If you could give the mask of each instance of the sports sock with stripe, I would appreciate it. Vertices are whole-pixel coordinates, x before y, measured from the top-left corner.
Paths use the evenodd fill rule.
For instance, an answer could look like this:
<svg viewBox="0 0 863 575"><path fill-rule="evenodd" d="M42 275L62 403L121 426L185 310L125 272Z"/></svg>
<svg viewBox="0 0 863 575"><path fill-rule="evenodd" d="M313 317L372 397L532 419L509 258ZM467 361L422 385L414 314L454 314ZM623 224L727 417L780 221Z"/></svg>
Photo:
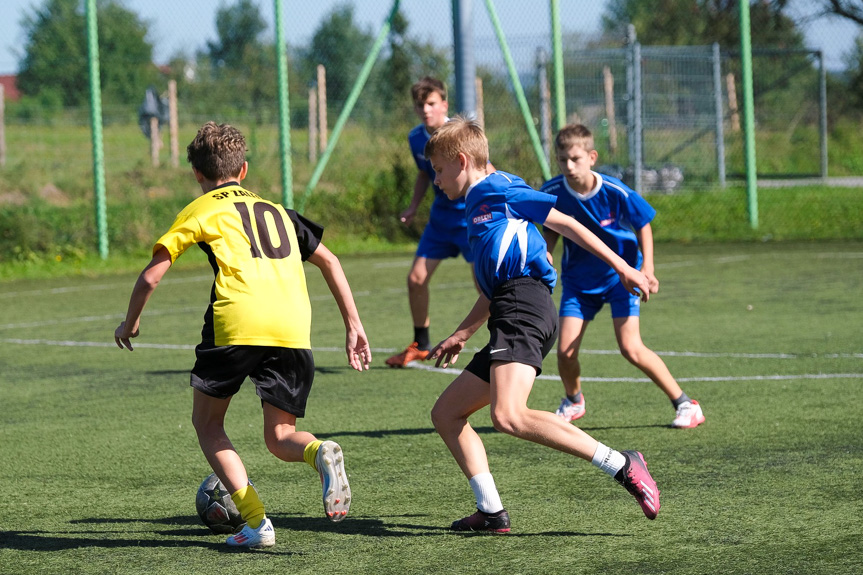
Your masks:
<svg viewBox="0 0 863 575"><path fill-rule="evenodd" d="M599 442L591 463L612 477L614 477L620 469L622 469L626 462L625 456L619 452Z"/></svg>

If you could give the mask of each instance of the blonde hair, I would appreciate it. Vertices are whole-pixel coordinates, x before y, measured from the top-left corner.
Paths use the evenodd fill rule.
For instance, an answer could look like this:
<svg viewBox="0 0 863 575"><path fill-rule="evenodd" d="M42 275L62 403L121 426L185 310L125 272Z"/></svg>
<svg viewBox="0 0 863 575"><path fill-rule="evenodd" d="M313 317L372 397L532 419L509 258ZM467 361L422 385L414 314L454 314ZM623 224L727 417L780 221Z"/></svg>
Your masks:
<svg viewBox="0 0 863 575"><path fill-rule="evenodd" d="M207 179L213 181L224 181L239 175L245 162L246 142L239 130L227 124L218 125L211 121L202 126L193 140L187 147L187 159L190 164Z"/></svg>
<svg viewBox="0 0 863 575"><path fill-rule="evenodd" d="M447 160L452 160L458 157L458 153L464 153L471 161L476 168L484 169L488 161L488 142L482 127L478 121L461 116L455 116L434 132L425 147L425 156L430 159L432 155L437 155Z"/></svg>
<svg viewBox="0 0 863 575"><path fill-rule="evenodd" d="M576 145L588 152L594 150L594 139L591 131L585 126L581 124L570 124L563 127L557 134L555 138L556 149L560 151L565 150L574 145Z"/></svg>

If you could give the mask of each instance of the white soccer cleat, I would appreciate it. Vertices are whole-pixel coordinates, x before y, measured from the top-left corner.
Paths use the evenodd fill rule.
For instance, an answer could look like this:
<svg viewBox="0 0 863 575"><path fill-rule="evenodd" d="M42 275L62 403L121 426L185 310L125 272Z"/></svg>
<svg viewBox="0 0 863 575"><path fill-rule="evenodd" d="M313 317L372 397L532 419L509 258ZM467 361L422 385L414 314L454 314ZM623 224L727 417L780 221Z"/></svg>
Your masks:
<svg viewBox="0 0 863 575"><path fill-rule="evenodd" d="M275 545L275 535L273 526L269 518L265 518L257 529L253 529L247 523L240 532L227 538L226 542L229 546L236 547L261 548L270 547Z"/></svg>
<svg viewBox="0 0 863 575"><path fill-rule="evenodd" d="M557 409L555 413L567 422L571 422L584 416L586 412L586 404L583 394L581 400L579 403L573 403L566 397L562 398L560 406Z"/></svg>
<svg viewBox="0 0 863 575"><path fill-rule="evenodd" d="M676 416L671 425L674 428L695 428L706 420L701 407L697 401L693 400L681 404L677 409Z"/></svg>
<svg viewBox="0 0 863 575"><path fill-rule="evenodd" d="M342 448L334 441L324 441L320 446L316 458L316 464L322 484L323 502L326 515L332 522L339 522L343 520L349 511L351 500L351 492L345 469Z"/></svg>

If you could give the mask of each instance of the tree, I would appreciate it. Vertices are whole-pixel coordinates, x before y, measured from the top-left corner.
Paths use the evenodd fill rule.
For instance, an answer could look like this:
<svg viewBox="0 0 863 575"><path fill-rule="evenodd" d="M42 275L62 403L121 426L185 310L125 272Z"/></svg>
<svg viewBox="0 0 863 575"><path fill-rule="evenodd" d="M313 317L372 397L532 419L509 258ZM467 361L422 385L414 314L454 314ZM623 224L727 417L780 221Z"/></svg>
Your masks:
<svg viewBox="0 0 863 575"><path fill-rule="evenodd" d="M357 78L367 55L371 50L374 42L373 36L368 32L359 28L354 21L354 9L351 4L335 8L322 22L312 37L311 44L302 53L306 77L314 79L316 66L321 63L327 70L327 90L328 98L340 104L346 100L353 83Z"/></svg>
<svg viewBox="0 0 863 575"><path fill-rule="evenodd" d="M208 53L214 65L235 69L244 66L250 53L260 51L262 47L259 37L266 29L266 24L261 15L259 7L250 0L240 0L235 6L219 8L216 15L216 27L218 38L215 42L207 41Z"/></svg>
<svg viewBox="0 0 863 575"><path fill-rule="evenodd" d="M863 26L863 1L859 0L820 0L824 7L825 14L831 14L851 20Z"/></svg>
<svg viewBox="0 0 863 575"><path fill-rule="evenodd" d="M83 106L90 100L87 57L86 21L78 0L47 0L43 6L24 16L22 24L26 37L23 56L19 62L18 86L24 95L44 100L56 99L66 106ZM105 99L138 104L147 86L157 78L157 71L152 63L152 46L146 41L147 27L145 23L115 0L105 0L97 4L101 87Z"/></svg>
<svg viewBox="0 0 863 575"><path fill-rule="evenodd" d="M735 49L740 45L738 0L610 0L602 19L605 36L625 37L625 25L632 23L635 27L638 41L644 45L707 45L717 42L723 47ZM795 49L804 47L804 38L792 19L784 14L785 1L777 0L773 2L756 2L751 5L750 18L754 46Z"/></svg>

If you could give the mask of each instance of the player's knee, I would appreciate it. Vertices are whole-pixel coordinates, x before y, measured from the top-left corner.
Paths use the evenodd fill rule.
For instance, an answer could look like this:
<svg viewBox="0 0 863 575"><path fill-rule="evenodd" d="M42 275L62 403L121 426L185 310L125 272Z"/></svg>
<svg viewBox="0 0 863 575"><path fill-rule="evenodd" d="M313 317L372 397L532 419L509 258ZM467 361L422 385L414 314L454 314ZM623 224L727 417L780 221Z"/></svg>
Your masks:
<svg viewBox="0 0 863 575"><path fill-rule="evenodd" d="M499 432L514 436L520 436L522 428L524 430L523 420L518 413L506 409L496 408L491 410L491 418L494 428Z"/></svg>
<svg viewBox="0 0 863 575"><path fill-rule="evenodd" d="M639 340L639 342L620 345L620 352L626 360L635 365L639 365L644 361L645 353L647 350L645 346Z"/></svg>
<svg viewBox="0 0 863 575"><path fill-rule="evenodd" d="M421 289L425 287L428 281L428 275L423 271L412 271L407 278L408 289L413 290Z"/></svg>

